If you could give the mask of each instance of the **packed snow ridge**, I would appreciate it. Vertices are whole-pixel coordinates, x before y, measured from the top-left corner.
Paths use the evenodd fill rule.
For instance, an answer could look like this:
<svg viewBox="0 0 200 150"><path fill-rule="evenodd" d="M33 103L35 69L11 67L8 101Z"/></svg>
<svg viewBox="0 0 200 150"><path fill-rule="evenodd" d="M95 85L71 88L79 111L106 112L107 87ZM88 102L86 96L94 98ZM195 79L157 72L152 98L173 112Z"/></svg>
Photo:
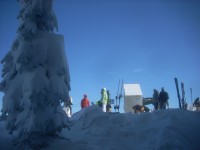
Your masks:
<svg viewBox="0 0 200 150"><path fill-rule="evenodd" d="M70 123L71 125L70 130L66 129L63 130L60 135L61 138L57 138L51 141L49 147L44 149L53 150L57 149L62 150L68 149L73 150L81 149L82 150L98 150L102 149L107 150L119 150L123 149L128 150L132 149L137 150L142 150L146 149L151 150L159 149L166 150L173 150L177 149L186 150L200 150L199 136L200 130L199 128L200 124L200 112L196 112L184 110L176 109L171 109L155 111L150 113L133 114L129 113L106 113L101 110L98 106L92 105L94 106L87 107L76 113L70 118ZM13 137L6 132L4 128L4 121L0 121L0 132L3 133L0 137L0 146L3 148L10 148Z"/></svg>

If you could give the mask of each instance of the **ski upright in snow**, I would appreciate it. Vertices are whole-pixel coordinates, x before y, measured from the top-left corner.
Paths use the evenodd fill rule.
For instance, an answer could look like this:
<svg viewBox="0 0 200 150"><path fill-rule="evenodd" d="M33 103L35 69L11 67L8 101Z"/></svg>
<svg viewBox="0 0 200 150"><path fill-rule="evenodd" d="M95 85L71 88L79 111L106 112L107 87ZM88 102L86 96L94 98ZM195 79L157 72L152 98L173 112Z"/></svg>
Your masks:
<svg viewBox="0 0 200 150"><path fill-rule="evenodd" d="M178 99L179 105L180 110L182 108L181 104L181 100L179 91L178 82L177 78L174 78L177 92Z"/></svg>
<svg viewBox="0 0 200 150"><path fill-rule="evenodd" d="M187 107L186 105L185 92L184 87L184 83L182 82L181 83L182 98L181 100L182 104L182 108L184 109L188 109L185 107Z"/></svg>
<svg viewBox="0 0 200 150"><path fill-rule="evenodd" d="M121 98L123 97L122 93L123 85L123 79L121 80L119 79L118 87L117 92L117 94L115 98L116 102L114 108L116 113L117 111L119 114L120 104Z"/></svg>

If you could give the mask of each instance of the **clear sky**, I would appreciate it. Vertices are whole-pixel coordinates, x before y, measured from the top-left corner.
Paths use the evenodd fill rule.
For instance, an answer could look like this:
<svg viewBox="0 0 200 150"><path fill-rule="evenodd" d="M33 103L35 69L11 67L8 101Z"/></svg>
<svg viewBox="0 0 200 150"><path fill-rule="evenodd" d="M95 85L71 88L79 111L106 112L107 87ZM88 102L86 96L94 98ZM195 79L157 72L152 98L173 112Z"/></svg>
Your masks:
<svg viewBox="0 0 200 150"><path fill-rule="evenodd" d="M74 105L73 112L80 110L80 101L85 93L91 101L96 101L100 99L100 90L104 87L110 90L112 99L116 96L118 83L118 79L123 79L125 83L139 83L144 97L151 97L153 93L154 88L160 91L163 86L170 96L169 103L171 107L178 108L178 102L175 84L174 77L178 78L180 88L180 82L184 82L187 102L191 103L190 87L193 91L193 99L200 96L200 5L200 1L196 0L84 0L54 0L54 10L57 16L59 29L58 33L64 35L66 52L70 69L71 83L71 88L70 95L72 96ZM8 52L16 36L16 32L20 22L16 19L20 8L18 3L14 0L0 0L0 60ZM0 93L0 99L4 94ZM0 70L3 68L1 64Z"/></svg>

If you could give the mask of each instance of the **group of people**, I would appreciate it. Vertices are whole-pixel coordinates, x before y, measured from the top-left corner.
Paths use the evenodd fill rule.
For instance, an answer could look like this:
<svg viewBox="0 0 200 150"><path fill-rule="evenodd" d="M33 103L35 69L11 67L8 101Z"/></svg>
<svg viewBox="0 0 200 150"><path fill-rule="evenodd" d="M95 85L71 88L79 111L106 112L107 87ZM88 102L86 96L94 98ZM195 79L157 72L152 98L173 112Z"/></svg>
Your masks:
<svg viewBox="0 0 200 150"><path fill-rule="evenodd" d="M164 87L162 87L160 92L154 88L153 93L154 109L156 110L161 109L165 109L168 107L169 107L168 101L169 97L168 93L165 91ZM106 112L111 112L112 107L111 106L110 95L109 90L106 90L106 88L102 88L101 91L101 99L95 104L102 108L103 111ZM70 97L70 102L69 100L68 104L64 103L64 109L69 117L72 115L72 106L71 108L72 102L72 97ZM83 98L81 101L81 109L85 108L86 107L90 106L90 101L87 96L88 95L84 94ZM134 106L133 108L136 114L138 112L144 112L142 111L149 112L149 109L144 107L138 106ZM200 110L200 97L196 98L193 104L194 108L195 106L197 110Z"/></svg>
<svg viewBox="0 0 200 150"><path fill-rule="evenodd" d="M167 105L169 108L168 103L168 101L169 97L167 92L165 91L163 87L159 93L155 88L154 91L153 96L154 104L154 108L155 110L162 109L166 109ZM96 102L96 106L97 105L102 108L103 112L111 112L112 109L110 99L110 95L109 90L106 90L106 88L102 88L101 91L101 99ZM90 100L89 100L87 95L85 94L84 93L83 98L81 101L81 109L82 109L86 107L90 106ZM70 103L67 108L68 116L71 116L72 112L72 108L71 107L72 103L72 99L70 96ZM145 107L139 107L135 108L136 107L132 108L136 111L144 111ZM146 108L145 112L149 112L148 108Z"/></svg>
<svg viewBox="0 0 200 150"><path fill-rule="evenodd" d="M154 89L153 92L154 90L153 96L154 104L154 108L155 110L162 109L166 109L166 107L169 107L168 101L169 97L168 93L164 90L164 87L162 87L160 92L157 91L159 90Z"/></svg>
<svg viewBox="0 0 200 150"><path fill-rule="evenodd" d="M96 106L97 105L102 108L103 111L106 112L111 112L111 106L109 98L110 95L108 90L105 89L107 88L102 88L101 91L101 98L98 102L97 100ZM84 97L81 101L81 109L85 108L86 107L90 106L90 102L89 99L88 99L86 94L84 94Z"/></svg>
<svg viewBox="0 0 200 150"><path fill-rule="evenodd" d="M107 88L103 88L102 90L101 88L101 98L98 102L97 100L96 106L97 105L102 108L103 111L106 112L111 112L111 106L110 99L110 95L108 90L105 89ZM64 103L63 108L63 109L66 113L68 117L71 117L72 115L72 98L73 97L69 96L69 101ZM87 96L88 95L84 94L83 99L81 101L81 109L85 108L86 107L90 106L90 101Z"/></svg>

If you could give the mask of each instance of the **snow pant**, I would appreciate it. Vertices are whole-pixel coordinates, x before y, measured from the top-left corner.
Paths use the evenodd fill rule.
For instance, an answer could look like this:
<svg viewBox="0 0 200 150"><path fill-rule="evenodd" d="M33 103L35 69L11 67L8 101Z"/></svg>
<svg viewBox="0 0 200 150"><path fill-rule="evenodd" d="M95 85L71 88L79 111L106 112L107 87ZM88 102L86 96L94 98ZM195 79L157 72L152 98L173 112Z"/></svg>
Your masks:
<svg viewBox="0 0 200 150"><path fill-rule="evenodd" d="M64 107L63 109L66 113L68 117L71 117L70 109L69 105L68 107Z"/></svg>
<svg viewBox="0 0 200 150"><path fill-rule="evenodd" d="M70 110L70 116L72 116L72 109L71 105L69 106Z"/></svg>
<svg viewBox="0 0 200 150"><path fill-rule="evenodd" d="M106 112L111 112L111 105L107 104L106 107Z"/></svg>
<svg viewBox="0 0 200 150"><path fill-rule="evenodd" d="M102 108L103 112L106 112L106 104L102 104Z"/></svg>
<svg viewBox="0 0 200 150"><path fill-rule="evenodd" d="M160 105L160 109L167 109L165 108L170 106L169 105L167 101L165 102L161 102Z"/></svg>
<svg viewBox="0 0 200 150"><path fill-rule="evenodd" d="M154 104L154 109L157 110L158 110L159 106L159 104L160 103L156 102Z"/></svg>

